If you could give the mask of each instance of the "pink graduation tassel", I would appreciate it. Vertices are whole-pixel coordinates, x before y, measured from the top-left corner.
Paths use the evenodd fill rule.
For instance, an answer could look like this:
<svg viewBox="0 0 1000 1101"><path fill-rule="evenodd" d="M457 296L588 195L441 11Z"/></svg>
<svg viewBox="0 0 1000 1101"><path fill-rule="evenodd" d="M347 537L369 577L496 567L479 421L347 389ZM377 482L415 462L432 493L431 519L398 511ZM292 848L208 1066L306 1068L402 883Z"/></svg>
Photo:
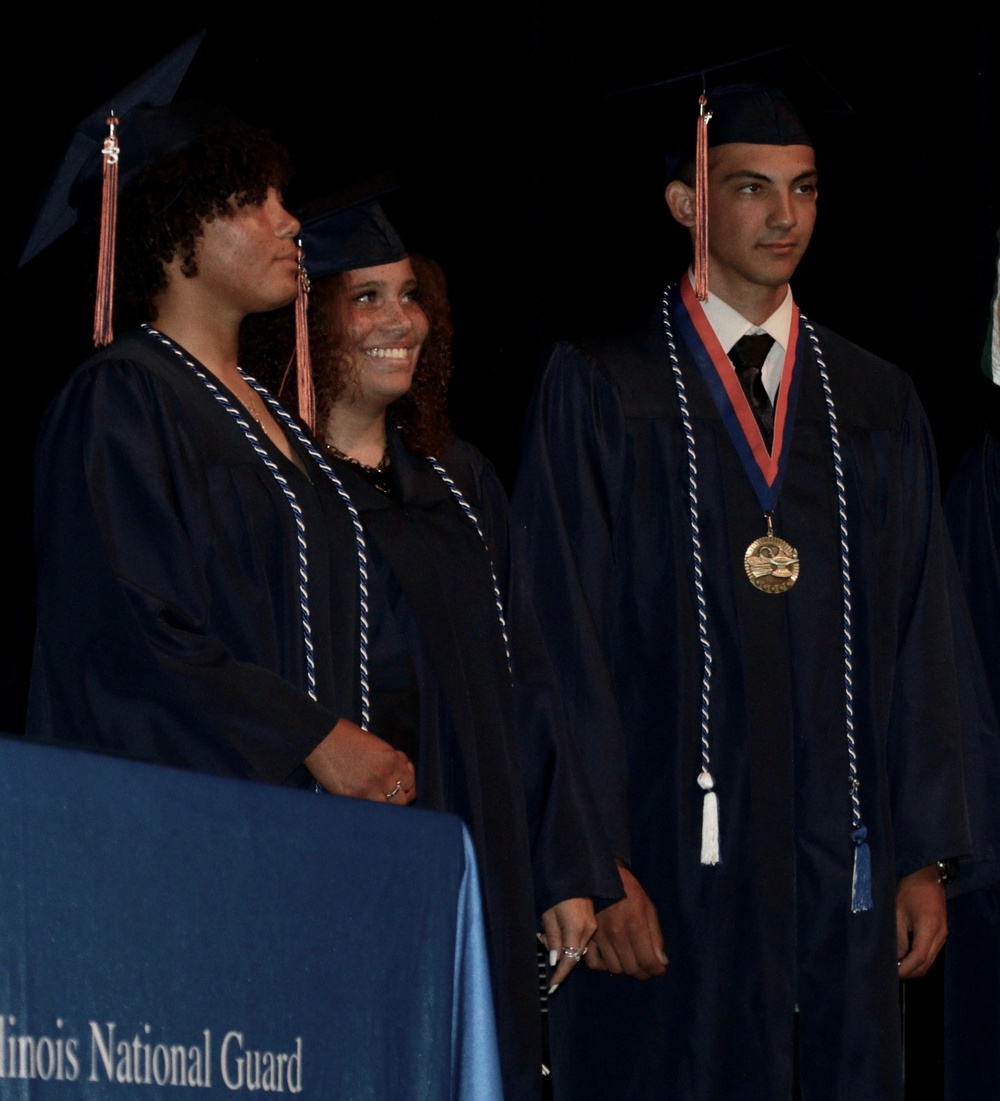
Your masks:
<svg viewBox="0 0 1000 1101"><path fill-rule="evenodd" d="M311 366L308 325L308 298L311 287L308 274L303 262L303 252L300 244L298 252L299 273L298 278L298 291L296 301L296 344L298 408L300 421L311 431L316 431L315 392Z"/></svg>
<svg viewBox="0 0 1000 1101"><path fill-rule="evenodd" d="M103 161L103 175L97 279L93 339L95 346L102 347L113 341L113 299L118 180L118 166L120 150L116 138L117 117L112 113L106 120L109 127L109 135L105 138L102 151Z"/></svg>
<svg viewBox="0 0 1000 1101"><path fill-rule="evenodd" d="M707 202L708 168L707 162L708 150L707 128L713 112L706 110L707 100L704 91L699 97L699 114L697 122L695 168L695 217L694 276L696 297L703 302L708 299L708 206Z"/></svg>

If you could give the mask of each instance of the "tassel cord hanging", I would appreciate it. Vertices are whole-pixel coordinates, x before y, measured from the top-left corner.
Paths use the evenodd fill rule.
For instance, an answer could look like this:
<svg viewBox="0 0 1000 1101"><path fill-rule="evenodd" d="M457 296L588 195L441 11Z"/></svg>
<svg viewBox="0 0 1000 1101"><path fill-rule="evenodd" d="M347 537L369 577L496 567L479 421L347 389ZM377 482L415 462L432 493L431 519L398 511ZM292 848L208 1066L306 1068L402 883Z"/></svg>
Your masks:
<svg viewBox="0 0 1000 1101"><path fill-rule="evenodd" d="M708 212L707 203L708 169L707 161L708 151L708 125L713 113L707 109L707 99L704 91L699 98L699 115L697 120L695 170L695 222L694 267L695 291L697 298L704 303L708 297Z"/></svg>
<svg viewBox="0 0 1000 1101"><path fill-rule="evenodd" d="M103 165L102 193L93 340L96 347L104 347L113 340L113 321L114 273L120 148L117 142L116 131L119 124L118 118L112 113L108 118L109 133L104 142L102 151Z"/></svg>
<svg viewBox="0 0 1000 1101"><path fill-rule="evenodd" d="M313 433L316 429L315 390L311 364L308 323L308 301L311 288L309 276L303 261L303 251L300 241L298 251L298 288L295 311L296 325L296 354L297 370L296 375L299 418Z"/></svg>

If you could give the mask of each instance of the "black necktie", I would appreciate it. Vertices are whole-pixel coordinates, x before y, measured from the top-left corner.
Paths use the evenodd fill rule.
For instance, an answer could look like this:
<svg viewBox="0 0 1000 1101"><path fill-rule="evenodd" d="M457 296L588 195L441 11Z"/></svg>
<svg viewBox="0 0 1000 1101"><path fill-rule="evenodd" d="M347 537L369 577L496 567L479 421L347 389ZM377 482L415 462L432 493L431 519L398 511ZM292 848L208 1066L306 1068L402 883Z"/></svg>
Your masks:
<svg viewBox="0 0 1000 1101"><path fill-rule="evenodd" d="M775 339L766 333L746 334L738 340L728 354L736 370L740 383L760 428L769 452L772 444L774 412L773 406L762 381L762 366Z"/></svg>

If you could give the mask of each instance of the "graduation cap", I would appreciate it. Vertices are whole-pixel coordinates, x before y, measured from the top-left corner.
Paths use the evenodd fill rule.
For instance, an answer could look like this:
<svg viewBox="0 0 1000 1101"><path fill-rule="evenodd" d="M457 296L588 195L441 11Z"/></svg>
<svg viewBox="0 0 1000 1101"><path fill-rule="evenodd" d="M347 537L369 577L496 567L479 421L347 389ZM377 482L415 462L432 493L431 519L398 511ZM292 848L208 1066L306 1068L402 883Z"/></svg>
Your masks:
<svg viewBox="0 0 1000 1101"><path fill-rule="evenodd" d="M369 180L309 204L297 213L301 222L300 263L307 275L299 279L299 292L296 304L296 370L299 416L312 430L315 423L315 397L308 337L308 298L310 279L321 279L348 271L397 262L408 256L408 250L382 210L377 197L396 188L395 180L387 176Z"/></svg>
<svg viewBox="0 0 1000 1101"><path fill-rule="evenodd" d="M204 37L204 29L193 36L121 92L79 122L43 200L18 264L19 268L97 209L99 200L101 231L94 338L96 345L106 344L112 339L113 262L117 195L144 167L166 153L178 150L199 136L211 115L222 109L188 107L185 111L170 111L161 106L170 103Z"/></svg>
<svg viewBox="0 0 1000 1101"><path fill-rule="evenodd" d="M407 248L385 215L377 198L395 188L395 181L388 177L380 177L310 204L297 213L302 224L301 237L305 265L311 278L322 278L347 271L397 262L408 255Z"/></svg>
<svg viewBox="0 0 1000 1101"><path fill-rule="evenodd" d="M668 79L622 90L612 95L651 93L662 103L664 112L671 116L664 122L669 136L668 177L675 180L693 164L696 208L694 255L696 296L703 301L708 297L707 272L707 149L730 143L814 146L809 130L830 118L853 114L851 106L825 76L794 47L786 46L691 70Z"/></svg>

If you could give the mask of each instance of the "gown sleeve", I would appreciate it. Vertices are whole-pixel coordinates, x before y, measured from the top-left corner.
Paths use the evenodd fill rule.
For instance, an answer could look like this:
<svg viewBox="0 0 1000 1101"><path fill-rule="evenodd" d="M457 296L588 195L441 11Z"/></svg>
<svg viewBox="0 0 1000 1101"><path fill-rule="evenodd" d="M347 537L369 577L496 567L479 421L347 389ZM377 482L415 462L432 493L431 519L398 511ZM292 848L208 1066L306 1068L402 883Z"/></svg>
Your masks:
<svg viewBox="0 0 1000 1101"><path fill-rule="evenodd" d="M962 730L958 671L948 625L954 623L954 567L939 499L937 467L929 426L912 388L908 386L901 439L904 454L899 465L904 483L895 488L895 509L904 518L896 545L897 556L895 613L898 618L894 689L891 693L887 751L897 879L940 860L965 854L968 850L967 823L954 810L963 803L957 734Z"/></svg>
<svg viewBox="0 0 1000 1101"><path fill-rule="evenodd" d="M38 737L211 772L285 782L334 724L336 717L287 676L300 660L296 612L274 595L286 584L280 560L288 558L287 519L253 462L215 463L226 447L203 430L215 410L196 409L158 375L131 361L109 361L79 370L50 410L40 442L36 475L36 534L39 578L38 625L29 711L29 733Z"/></svg>
<svg viewBox="0 0 1000 1101"><path fill-rule="evenodd" d="M621 883L573 735L568 727L565 712L531 598L520 540L511 528L508 498L491 464L477 454L476 470L478 513L493 563L502 599L511 656L517 748L524 782L535 901L538 913L567 898L591 897L599 907L622 897Z"/></svg>
<svg viewBox="0 0 1000 1101"><path fill-rule="evenodd" d="M614 599L615 573L614 527L626 462L626 424L616 391L598 364L573 345L561 344L555 348L529 412L524 449L513 501L514 520L526 550L527 570L545 643L551 656L572 732L577 740L613 855L629 863L628 765L624 733L616 699L611 657L606 648Z"/></svg>
<svg viewBox="0 0 1000 1101"><path fill-rule="evenodd" d="M965 587L956 596L956 647L962 690L965 778L974 856L960 865L956 881L949 888L949 896L1000 886L1000 800L995 796L1000 787L1000 676L986 672L1000 669L1000 632L996 629L1000 613L1000 397L1000 389L987 381L983 388L984 403L997 420L992 429L984 431L960 461L951 478L945 500L945 514L955 551L955 588Z"/></svg>

